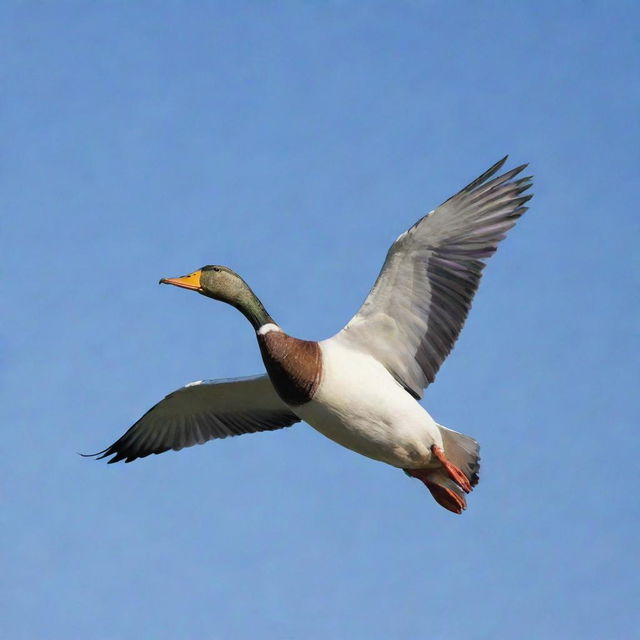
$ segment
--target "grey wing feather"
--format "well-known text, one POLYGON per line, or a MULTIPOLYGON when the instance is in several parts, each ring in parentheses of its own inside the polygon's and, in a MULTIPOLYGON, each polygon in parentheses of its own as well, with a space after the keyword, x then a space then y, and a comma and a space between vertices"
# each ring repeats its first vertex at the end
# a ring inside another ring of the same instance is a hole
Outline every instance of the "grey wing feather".
POLYGON ((104 451, 90 455, 101 459, 113 455, 109 462, 129 461, 170 450, 178 450, 211 440, 249 433, 274 430, 290 426, 300 420, 277 395, 267 375, 232 380, 202 381, 192 383, 169 394, 146 413, 119 439, 104 451))
POLYGON ((433 381, 439 368, 450 352, 463 326, 479 284, 485 262, 496 250, 499 243, 527 209, 524 205, 532 196, 523 194, 531 185, 531 177, 514 179, 527 165, 520 166, 490 180, 506 162, 505 157, 455 195, 420 220, 400 236, 391 247, 373 289, 356 315, 335 339, 370 353, 380 361, 398 381, 416 398, 422 397, 424 388, 433 381))

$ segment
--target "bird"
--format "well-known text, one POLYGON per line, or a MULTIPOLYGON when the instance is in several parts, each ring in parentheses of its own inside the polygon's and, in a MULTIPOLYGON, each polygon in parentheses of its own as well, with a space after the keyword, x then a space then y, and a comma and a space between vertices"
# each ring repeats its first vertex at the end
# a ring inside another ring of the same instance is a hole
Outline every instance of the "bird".
POLYGON ((229 267, 210 264, 179 278, 162 278, 159 283, 178 286, 237 308, 253 326, 266 373, 252 377, 194 381, 164 397, 108 448, 89 456, 99 459, 110 457, 107 463, 125 462, 230 436, 281 429, 303 421, 333 441, 357 453, 403 470, 406 474, 423 482, 437 503, 449 511, 460 515, 467 506, 466 497, 478 483, 480 466, 479 443, 473 438, 437 423, 419 402, 453 347, 467 317, 487 260, 527 208, 532 177, 520 177, 526 163, 494 177, 508 160, 507 155, 449 199, 420 219, 392 243, 377 279, 360 309, 344 328, 330 338, 319 341, 299 339, 284 332, 243 278, 229 267))

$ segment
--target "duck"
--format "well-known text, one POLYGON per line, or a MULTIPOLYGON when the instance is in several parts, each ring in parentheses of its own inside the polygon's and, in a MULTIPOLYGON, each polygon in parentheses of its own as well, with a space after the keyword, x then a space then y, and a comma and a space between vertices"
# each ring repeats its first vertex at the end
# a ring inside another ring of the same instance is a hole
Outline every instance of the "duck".
POLYGON ((520 177, 526 163, 496 176, 507 162, 507 155, 400 235, 390 247, 377 279, 360 309, 344 328, 330 338, 318 341, 293 338, 276 322, 245 280, 228 266, 208 265, 181 277, 161 278, 160 283, 182 288, 231 305, 244 315, 254 330, 266 373, 245 378, 195 381, 171 393, 154 406, 110 446, 90 457, 128 463, 140 458, 232 436, 282 429, 303 421, 334 442, 364 456, 399 469, 424 484, 438 504, 457 515, 467 509, 466 497, 478 483, 480 464, 479 444, 474 438, 437 423, 419 402, 455 343, 467 317, 487 260, 527 208, 532 177, 520 177))

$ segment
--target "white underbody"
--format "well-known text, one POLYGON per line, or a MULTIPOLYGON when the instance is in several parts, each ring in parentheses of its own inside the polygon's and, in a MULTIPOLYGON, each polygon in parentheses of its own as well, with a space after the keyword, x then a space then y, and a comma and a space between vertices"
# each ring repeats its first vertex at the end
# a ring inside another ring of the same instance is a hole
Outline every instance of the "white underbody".
POLYGON ((302 419, 324 435, 347 448, 370 458, 382 461, 399 468, 423 468, 433 465, 431 445, 443 446, 441 434, 435 422, 425 410, 391 375, 383 365, 370 355, 346 347, 334 338, 319 342, 322 354, 323 375, 312 401, 291 409, 302 419))

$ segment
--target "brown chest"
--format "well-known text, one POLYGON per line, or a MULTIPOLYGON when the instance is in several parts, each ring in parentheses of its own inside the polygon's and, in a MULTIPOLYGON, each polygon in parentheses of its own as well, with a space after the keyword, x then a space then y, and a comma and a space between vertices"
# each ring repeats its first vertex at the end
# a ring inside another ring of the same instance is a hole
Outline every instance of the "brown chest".
POLYGON ((311 400, 320 382, 322 371, 322 364, 321 351, 317 342, 300 340, 279 331, 271 331, 263 335, 258 335, 258 340, 264 364, 278 394, 286 404, 294 406, 303 404, 311 400))

